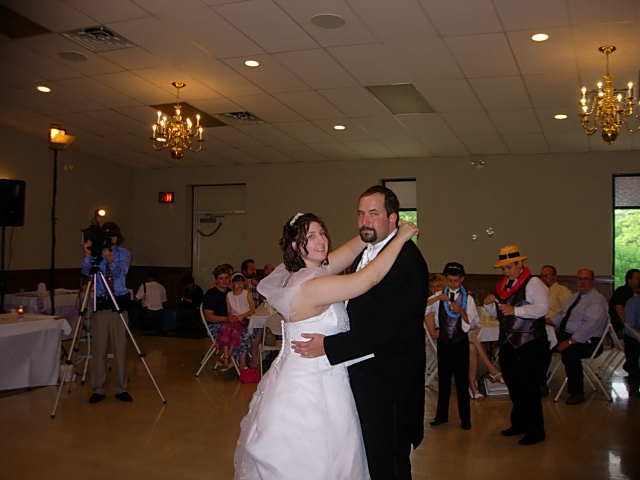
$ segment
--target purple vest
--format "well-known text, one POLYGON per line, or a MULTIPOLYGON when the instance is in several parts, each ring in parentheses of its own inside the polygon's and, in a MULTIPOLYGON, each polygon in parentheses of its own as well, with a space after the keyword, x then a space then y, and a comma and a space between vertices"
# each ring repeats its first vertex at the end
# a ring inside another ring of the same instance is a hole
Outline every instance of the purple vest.
MULTIPOLYGON (((511 343, 515 349, 530 341, 545 335, 545 322, 544 317, 534 319, 517 317, 513 315, 504 315, 498 308, 497 313, 500 324, 499 346, 507 342, 511 343)), ((500 303, 511 305, 515 307, 527 305, 526 296, 526 287, 531 277, 520 286, 521 287, 505 300, 502 300, 496 293, 496 297, 500 303)))
MULTIPOLYGON (((440 301, 438 314, 439 330, 438 342, 445 343, 445 344, 450 342, 456 344, 465 339, 467 335, 462 329, 461 325, 462 321, 462 316, 458 316, 457 318, 453 318, 448 315, 444 307, 444 302, 440 301)), ((461 305, 462 301, 462 296, 460 293, 455 303, 461 305)))

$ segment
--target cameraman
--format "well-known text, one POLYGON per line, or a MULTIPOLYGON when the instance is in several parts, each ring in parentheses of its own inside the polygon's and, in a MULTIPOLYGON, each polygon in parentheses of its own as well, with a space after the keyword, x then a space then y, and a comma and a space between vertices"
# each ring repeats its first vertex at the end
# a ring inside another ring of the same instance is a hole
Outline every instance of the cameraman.
MULTIPOLYGON (((92 316, 91 327, 93 353, 91 380, 93 393, 88 403, 98 403, 105 398, 105 387, 108 349, 110 345, 116 362, 115 398, 127 403, 133 400, 127 390, 126 330, 118 312, 110 298, 103 281, 98 274, 94 287, 97 295, 96 310, 92 316)), ((131 259, 131 253, 126 249, 118 246, 125 240, 117 223, 107 222, 102 227, 99 233, 84 242, 85 257, 82 263, 82 275, 89 275, 93 265, 97 265, 105 278, 124 316, 130 300, 130 294, 125 282, 131 259), (93 241, 101 241, 102 251, 99 244, 93 247, 93 241)))

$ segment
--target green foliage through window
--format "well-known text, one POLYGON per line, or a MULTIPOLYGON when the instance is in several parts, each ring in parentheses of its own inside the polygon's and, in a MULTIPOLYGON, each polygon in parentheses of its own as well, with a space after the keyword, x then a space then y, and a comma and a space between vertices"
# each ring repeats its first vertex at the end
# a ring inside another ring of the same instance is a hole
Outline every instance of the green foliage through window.
MULTIPOLYGON (((404 221, 408 221, 413 223, 419 226, 418 224, 417 217, 417 213, 416 209, 411 211, 400 211, 400 219, 404 221)), ((417 237, 413 236, 415 237, 412 237, 412 241, 417 244, 417 237)))
POLYGON ((632 268, 640 268, 640 209, 614 209, 614 283, 615 287, 625 284, 625 275, 628 270, 632 268))

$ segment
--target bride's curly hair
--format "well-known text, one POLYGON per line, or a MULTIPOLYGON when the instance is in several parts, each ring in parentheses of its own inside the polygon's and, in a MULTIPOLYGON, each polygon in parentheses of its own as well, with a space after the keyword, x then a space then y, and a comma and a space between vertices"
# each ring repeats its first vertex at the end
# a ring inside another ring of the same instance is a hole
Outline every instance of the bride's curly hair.
MULTIPOLYGON (((327 249, 328 253, 331 248, 331 242, 327 228, 323 220, 313 213, 298 213, 286 222, 283 228, 282 235, 279 244, 283 252, 283 256, 285 268, 289 271, 295 272, 307 266, 299 250, 303 250, 306 255, 308 255, 308 251, 306 247, 308 242, 306 236, 308 232, 310 223, 315 222, 319 223, 324 232, 328 242, 327 249), (293 243, 297 244, 297 248, 294 248, 293 243)), ((322 264, 326 266, 329 262, 327 257, 322 264)))

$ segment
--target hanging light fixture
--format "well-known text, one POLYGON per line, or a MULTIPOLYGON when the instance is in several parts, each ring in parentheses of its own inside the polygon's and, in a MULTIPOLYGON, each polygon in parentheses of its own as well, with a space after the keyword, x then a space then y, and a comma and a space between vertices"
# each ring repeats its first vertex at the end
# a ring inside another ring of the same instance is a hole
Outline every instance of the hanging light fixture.
MULTIPOLYGON (((581 88, 582 96, 580 102, 582 110, 580 114, 582 126, 587 135, 592 135, 600 128, 603 140, 610 145, 617 137, 620 132, 622 123, 632 133, 639 131, 640 127, 633 128, 629 126, 628 120, 634 113, 633 83, 629 82, 627 90, 614 88, 612 82, 613 77, 609 74, 609 54, 616 50, 616 46, 606 45, 597 49, 606 55, 606 75, 604 75, 604 84, 599 81, 597 90, 587 91, 586 87, 581 88), (589 125, 593 114, 593 125, 589 125)), ((635 117, 640 119, 640 114, 635 117)))
POLYGON ((189 118, 183 120, 180 107, 179 94, 180 89, 187 85, 179 81, 171 83, 177 90, 175 109, 173 116, 173 121, 168 120, 166 116, 162 116, 162 112, 158 111, 156 123, 152 126, 153 132, 152 141, 152 145, 155 150, 159 151, 165 148, 170 148, 172 158, 177 161, 181 159, 183 155, 183 150, 189 150, 193 152, 198 152, 202 149, 203 135, 203 128, 200 124, 200 115, 196 114, 196 122, 195 127, 189 118), (197 136, 198 148, 192 148, 193 138, 197 136))

